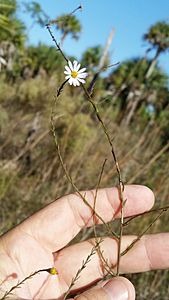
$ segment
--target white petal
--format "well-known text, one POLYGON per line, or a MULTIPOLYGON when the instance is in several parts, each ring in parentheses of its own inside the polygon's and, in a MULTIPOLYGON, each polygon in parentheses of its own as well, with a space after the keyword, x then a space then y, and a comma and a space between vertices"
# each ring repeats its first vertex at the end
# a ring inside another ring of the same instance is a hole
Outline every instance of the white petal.
POLYGON ((77 71, 80 69, 81 64, 79 62, 79 65, 77 61, 74 61, 74 70, 77 71))
POLYGON ((78 64, 78 63, 75 59, 73 63, 74 67, 75 72, 78 64))
POLYGON ((78 78, 78 81, 82 83, 85 83, 85 80, 80 78, 78 78))
POLYGON ((65 71, 64 70, 64 74, 69 75, 71 75, 71 72, 65 71))
POLYGON ((80 83, 78 79, 76 84, 78 85, 76 86, 80 86, 80 83))
POLYGON ((86 78, 88 75, 88 73, 80 73, 79 75, 78 73, 78 78, 86 78))
POLYGON ((77 71, 79 71, 81 64, 79 63, 77 67, 77 71))
POLYGON ((74 63, 74 70, 77 71, 80 69, 81 64, 77 64, 79 63, 75 60, 73 63, 74 63))
POLYGON ((76 86, 78 81, 77 79, 73 79, 73 85, 76 86))
POLYGON ((87 68, 83 68, 79 70, 78 73, 83 73, 86 69, 87 68))
POLYGON ((64 78, 67 79, 71 78, 71 75, 68 75, 64 78))
POLYGON ((69 66, 71 71, 75 70, 74 69, 71 61, 68 61, 69 66))
POLYGON ((68 82, 69 82, 69 83, 71 86, 73 82, 73 78, 70 78, 68 82))
POLYGON ((65 66, 66 71, 70 73, 71 73, 71 71, 69 67, 67 66, 65 66))

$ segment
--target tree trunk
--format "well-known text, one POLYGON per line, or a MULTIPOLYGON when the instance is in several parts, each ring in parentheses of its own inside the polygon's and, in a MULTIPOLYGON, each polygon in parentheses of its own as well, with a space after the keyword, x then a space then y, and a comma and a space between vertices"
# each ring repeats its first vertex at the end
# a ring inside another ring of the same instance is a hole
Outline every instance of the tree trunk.
POLYGON ((98 71, 101 71, 103 68, 105 64, 106 59, 108 54, 108 52, 112 43, 113 38, 115 33, 115 29, 113 27, 109 35, 103 51, 103 53, 101 57, 99 62, 98 71))
POLYGON ((129 126, 133 118, 135 112, 137 108, 139 103, 141 100, 141 98, 139 97, 135 99, 132 106, 131 107, 130 111, 129 112, 125 121, 125 125, 124 123, 125 126, 129 126))
POLYGON ((110 47, 114 36, 115 30, 114 28, 113 28, 110 33, 107 40, 106 44, 104 48, 103 53, 100 59, 97 72, 94 74, 93 79, 92 79, 88 89, 89 94, 92 94, 93 89, 96 81, 100 74, 100 73, 102 70, 105 64, 105 63, 108 53, 110 47))
POLYGON ((153 60, 151 62, 146 73, 145 78, 148 79, 151 75, 156 65, 158 58, 161 53, 161 49, 159 48, 158 48, 153 60))
POLYGON ((61 42, 60 43, 62 47, 63 45, 63 43, 67 35, 67 33, 65 31, 61 37, 61 42))

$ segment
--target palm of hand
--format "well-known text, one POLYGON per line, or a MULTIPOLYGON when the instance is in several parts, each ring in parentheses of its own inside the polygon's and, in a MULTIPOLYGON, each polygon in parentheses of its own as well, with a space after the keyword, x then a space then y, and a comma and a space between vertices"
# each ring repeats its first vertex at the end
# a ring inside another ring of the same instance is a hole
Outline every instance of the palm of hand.
MULTIPOLYGON (((91 226, 93 222, 92 212, 80 198, 76 195, 69 195, 52 203, 37 213, 32 216, 2 237, 0 247, 0 273, 4 283, 0 286, 4 289, 8 290, 17 283, 36 271, 56 267, 58 275, 52 275, 45 271, 40 272, 28 280, 19 288, 14 290, 14 294, 24 299, 62 299, 69 286, 72 279, 80 268, 84 260, 89 255, 94 244, 92 240, 84 242, 65 248, 64 248, 79 231, 85 226, 91 226)), ((127 201, 125 208, 125 215, 132 215, 150 209, 154 201, 153 193, 146 188, 135 186, 127 186, 125 190, 127 201)), ((107 222, 117 215, 120 203, 116 189, 99 190, 96 206, 97 213, 107 222)), ((130 252, 121 259, 121 272, 135 272, 148 270, 150 266, 149 258, 145 255, 144 240, 137 243, 139 244, 130 255, 130 252), (143 260, 139 261, 139 256, 143 260)), ((82 273, 74 288, 78 289, 84 288, 103 277, 103 269, 100 260, 99 255, 96 253, 82 273)), ((101 245, 103 247, 105 257, 111 266, 116 264, 117 254, 117 240, 107 237, 101 245)), ((85 197, 92 207, 94 201, 93 192, 86 192, 85 197)), ((129 236, 123 238, 123 248, 125 248, 135 237, 129 236)), ((153 243, 149 245, 154 247, 153 243)))

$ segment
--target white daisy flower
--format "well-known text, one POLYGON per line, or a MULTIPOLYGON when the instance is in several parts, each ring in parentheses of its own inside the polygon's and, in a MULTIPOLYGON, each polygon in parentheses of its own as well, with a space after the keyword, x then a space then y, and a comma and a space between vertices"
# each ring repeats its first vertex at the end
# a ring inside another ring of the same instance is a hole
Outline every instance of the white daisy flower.
POLYGON ((68 61, 68 66, 65 66, 65 70, 64 72, 66 75, 65 79, 67 79, 70 85, 79 86, 81 82, 82 83, 85 83, 85 80, 83 80, 87 77, 88 73, 84 72, 86 71, 86 68, 84 68, 80 69, 80 62, 79 64, 76 60, 72 62, 70 61, 68 61))

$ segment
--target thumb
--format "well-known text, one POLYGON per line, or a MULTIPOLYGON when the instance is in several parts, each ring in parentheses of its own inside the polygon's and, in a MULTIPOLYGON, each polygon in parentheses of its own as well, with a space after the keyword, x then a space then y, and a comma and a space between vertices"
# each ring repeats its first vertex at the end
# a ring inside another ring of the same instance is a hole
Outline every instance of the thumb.
POLYGON ((74 299, 78 300, 127 300, 134 300, 135 298, 135 291, 134 287, 131 282, 127 279, 123 277, 115 277, 107 282, 100 286, 99 285, 94 288, 92 288, 79 295, 74 299))

